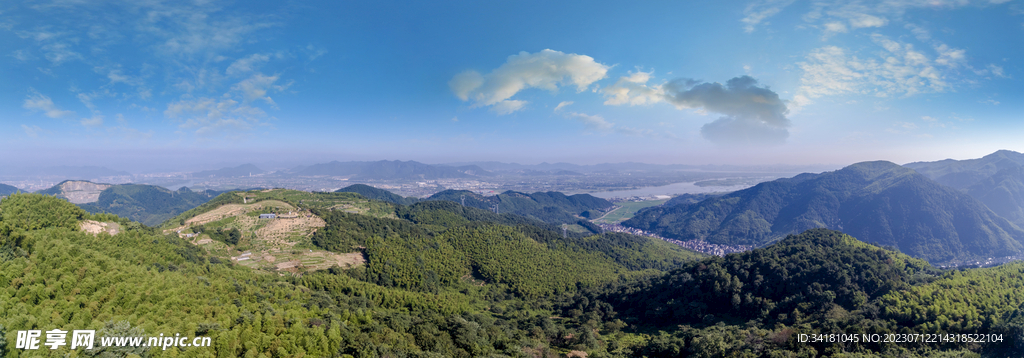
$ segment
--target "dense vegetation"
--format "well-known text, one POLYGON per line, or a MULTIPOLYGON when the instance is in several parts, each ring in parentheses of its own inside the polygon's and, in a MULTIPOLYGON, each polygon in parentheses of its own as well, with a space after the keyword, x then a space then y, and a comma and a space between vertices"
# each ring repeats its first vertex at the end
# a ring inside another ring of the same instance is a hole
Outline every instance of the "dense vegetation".
POLYGON ((313 235, 313 242, 319 247, 336 252, 349 252, 360 246, 364 247, 368 262, 364 270, 356 274, 359 278, 384 286, 434 292, 444 287, 456 286, 460 277, 475 277, 489 283, 505 285, 513 293, 527 297, 545 296, 616 280, 622 273, 649 269, 664 270, 697 258, 697 254, 658 240, 617 233, 587 236, 580 235, 562 236, 553 226, 512 214, 497 214, 445 201, 429 201, 396 208, 396 218, 377 218, 337 211, 313 210, 327 221, 327 226, 313 235))
POLYGON ((359 194, 368 199, 388 202, 401 205, 409 205, 419 201, 417 198, 406 198, 386 190, 375 188, 371 186, 363 184, 355 184, 341 189, 334 192, 349 192, 359 194))
POLYGON ((622 225, 653 231, 666 237, 684 240, 701 239, 720 244, 744 244, 760 246, 805 230, 822 227, 846 232, 864 241, 894 247, 907 254, 934 262, 943 262, 956 259, 1001 256, 1021 251, 1024 232, 996 214, 975 199, 961 192, 941 185, 912 170, 887 162, 865 162, 852 165, 841 170, 819 174, 802 174, 795 177, 763 183, 751 188, 697 202, 645 209, 622 225))
POLYGON ((149 226, 156 226, 171 218, 208 201, 217 196, 220 192, 210 190, 199 192, 192 191, 186 187, 173 191, 158 186, 131 184, 113 185, 102 191, 97 202, 79 205, 84 209, 93 213, 109 213, 137 221, 149 226))
POLYGON ((654 357, 698 356, 705 357, 749 356, 754 357, 787 356, 903 356, 1019 356, 1024 353, 1024 319, 1021 315, 1024 265, 1019 263, 992 268, 942 272, 921 260, 859 241, 839 232, 817 229, 789 237, 771 246, 745 253, 687 263, 665 275, 578 292, 567 306, 582 309, 607 305, 630 327, 646 327, 653 332, 646 343, 633 349, 633 354, 654 357), (851 341, 877 334, 881 337, 903 334, 931 335, 932 342, 915 342, 851 341), (801 334, 844 335, 850 340, 799 341, 801 334), (963 342, 951 334, 984 334, 996 339, 989 342, 963 342))
POLYGON ((991 268, 941 272, 922 261, 827 230, 811 230, 750 252, 697 260, 665 242, 625 234, 567 235, 516 215, 498 214, 441 201, 402 206, 369 201, 348 193, 304 193, 288 191, 254 191, 220 196, 212 202, 276 200, 305 205, 328 221, 322 237, 344 251, 363 244, 369 262, 364 266, 293 275, 251 269, 212 257, 186 241, 110 214, 90 214, 65 201, 37 194, 18 194, 0 201, 0 332, 8 344, 0 346, 1 356, 66 356, 221 357, 563 357, 574 350, 592 357, 969 356, 1021 356, 1024 342, 1024 263, 991 268), (88 351, 67 349, 28 351, 13 348, 18 330, 95 329, 102 335, 180 335, 212 337, 213 347, 88 351), (954 333, 997 333, 1002 340, 985 344, 967 343, 800 342, 800 334, 839 334, 954 333), (124 230, 115 236, 85 234, 77 229, 81 220, 116 221, 124 230))
POLYGON ((214 240, 222 242, 231 245, 237 245, 242 238, 242 234, 240 230, 236 228, 232 228, 228 229, 224 228, 219 228, 208 230, 204 225, 196 225, 192 227, 193 231, 200 233, 204 233, 214 240))
MULTIPOLYGON (((860 242, 842 233, 823 229, 813 229, 799 235, 791 236, 771 246, 743 253, 688 263, 641 287, 629 289, 638 292, 619 297, 618 306, 634 316, 664 324, 697 323, 709 316, 729 316, 741 320, 759 319, 769 323, 779 320, 779 316, 817 314, 839 307, 849 311, 890 292, 909 288, 914 281, 928 280, 938 274, 926 262, 860 242)), ((793 319, 781 319, 789 323, 793 319)))
POLYGON ((493 196, 486 196, 463 190, 445 190, 431 196, 424 200, 445 200, 460 203, 464 200, 465 206, 488 210, 493 210, 497 208, 498 213, 511 213, 553 224, 573 224, 583 226, 593 233, 601 232, 586 220, 582 220, 578 217, 585 212, 600 212, 611 208, 613 204, 603 199, 594 197, 588 194, 578 194, 569 196, 556 192, 540 192, 529 194, 509 191, 493 196))
MULTIPOLYGON (((550 356, 556 351, 604 349, 594 332, 582 330, 571 320, 554 322, 550 317, 558 304, 553 301, 527 301, 513 298, 501 287, 464 284, 461 289, 435 293, 408 291, 359 281, 338 270, 288 278, 212 260, 194 246, 173 236, 160 236, 144 226, 123 224, 128 230, 115 236, 86 234, 76 230, 78 219, 117 220, 110 215, 91 215, 73 205, 57 198, 29 194, 12 196, 0 203, 2 250, 0 266, 0 319, 6 343, 4 356, 64 356, 70 349, 26 351, 12 348, 18 329, 97 329, 101 335, 139 334, 143 335, 176 334, 213 337, 213 347, 156 349, 134 348, 132 353, 144 356, 247 357, 353 356, 366 357, 393 356, 437 357, 521 356, 527 352, 550 356)), ((107 348, 103 356, 123 356, 128 352, 107 348)))

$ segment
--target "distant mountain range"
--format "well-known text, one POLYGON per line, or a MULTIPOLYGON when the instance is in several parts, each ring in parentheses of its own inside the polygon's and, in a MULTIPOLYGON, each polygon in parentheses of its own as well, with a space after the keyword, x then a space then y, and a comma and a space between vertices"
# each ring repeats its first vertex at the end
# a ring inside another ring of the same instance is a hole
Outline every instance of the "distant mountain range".
POLYGON ((1024 228, 1024 154, 1006 150, 1001 150, 981 158, 959 161, 950 159, 934 162, 919 162, 906 164, 905 167, 911 168, 940 183, 963 191, 988 206, 992 211, 1014 223, 1019 227, 1024 228))
POLYGON ((582 165, 562 162, 556 163, 524 164, 499 162, 495 161, 483 161, 481 162, 458 162, 445 164, 451 166, 477 166, 489 171, 502 171, 532 173, 546 173, 550 175, 574 175, 571 173, 609 173, 639 171, 655 172, 666 171, 694 171, 753 172, 776 173, 818 172, 837 168, 837 165, 713 165, 659 164, 652 164, 632 162, 612 163, 605 163, 589 165, 582 165))
POLYGON ((1019 253, 1024 246, 1024 232, 966 193, 942 185, 911 169, 887 161, 857 163, 837 171, 818 174, 802 174, 795 177, 762 183, 751 188, 697 202, 643 209, 622 225, 652 231, 669 238, 684 240, 702 239, 719 244, 738 244, 762 246, 791 234, 814 228, 841 230, 867 242, 894 247, 912 256, 938 262, 968 257, 1003 256, 1019 253))
POLYGON ((156 226, 186 211, 205 203, 220 194, 221 192, 211 190, 195 192, 186 187, 173 191, 157 186, 147 185, 128 184, 124 185, 114 185, 101 192, 97 201, 89 204, 80 204, 79 206, 92 213, 109 213, 140 222, 148 226, 156 226))
POLYGON ((56 196, 67 200, 92 213, 109 213, 140 222, 149 226, 155 226, 170 218, 204 203, 221 193, 211 190, 200 192, 194 192, 184 187, 176 191, 172 191, 162 187, 149 185, 127 184, 121 185, 101 184, 84 181, 72 181, 68 180, 48 189, 42 190, 37 193, 56 196))
POLYGON ((193 177, 198 179, 215 177, 218 178, 241 177, 266 173, 266 172, 252 164, 244 164, 236 167, 217 169, 219 170, 211 170, 196 172, 192 174, 193 177))
POLYGON ((443 179, 485 177, 492 176, 490 172, 473 165, 454 167, 450 166, 425 164, 413 161, 385 161, 363 162, 344 162, 332 161, 332 162, 294 168, 288 171, 292 174, 303 176, 333 176, 346 177, 357 180, 397 180, 420 179, 426 180, 443 179))
POLYGON ((425 199, 406 198, 382 189, 375 188, 367 185, 357 184, 335 191, 357 193, 369 199, 384 201, 402 205, 411 205, 418 202, 443 200, 455 202, 469 207, 518 215, 552 224, 578 224, 596 232, 600 232, 595 226, 578 216, 592 216, 588 212, 603 212, 614 205, 609 201, 586 194, 579 194, 568 196, 558 192, 539 192, 531 194, 509 191, 493 196, 485 196, 468 191, 460 190, 447 190, 439 192, 425 199))
POLYGON ((4 184, 0 184, 0 196, 7 196, 18 192, 20 190, 19 189, 13 186, 8 185, 4 184))

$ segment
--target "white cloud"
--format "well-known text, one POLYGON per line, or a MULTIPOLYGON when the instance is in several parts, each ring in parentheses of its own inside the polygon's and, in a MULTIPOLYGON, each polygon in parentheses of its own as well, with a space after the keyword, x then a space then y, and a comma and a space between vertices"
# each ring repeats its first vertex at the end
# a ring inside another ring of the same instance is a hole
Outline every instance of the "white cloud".
POLYGON ((464 101, 473 100, 473 107, 490 106, 501 106, 494 111, 506 114, 508 110, 520 110, 527 102, 509 99, 524 89, 537 88, 556 92, 560 86, 575 86, 578 92, 582 92, 595 82, 605 77, 609 66, 598 63, 588 56, 575 54, 567 54, 557 51, 547 49, 536 53, 521 52, 516 55, 509 56, 506 62, 486 75, 470 70, 455 75, 448 83, 454 95, 464 101))
POLYGON ((245 103, 249 103, 256 100, 262 100, 271 105, 275 105, 274 101, 266 93, 271 90, 281 92, 292 84, 290 83, 283 85, 274 85, 280 76, 267 76, 260 73, 257 73, 242 81, 233 86, 231 90, 240 92, 245 103))
POLYGON ((39 111, 48 117, 53 118, 60 118, 66 116, 73 115, 74 111, 68 111, 57 108, 50 97, 41 94, 33 89, 30 89, 30 93, 23 103, 23 108, 35 111, 39 111))
POLYGON ((653 72, 645 72, 638 70, 634 72, 630 72, 629 76, 620 77, 613 85, 603 88, 601 91, 607 99, 603 104, 610 105, 620 105, 624 104, 635 105, 643 105, 656 103, 662 101, 665 93, 661 85, 656 85, 648 86, 647 82, 651 79, 653 72))
POLYGON ((312 61, 326 54, 327 50, 324 49, 310 44, 305 47, 304 51, 308 57, 308 61, 312 61))
POLYGON ((554 111, 556 112, 563 108, 573 104, 575 102, 569 101, 562 101, 555 107, 554 111))
POLYGON ((233 48, 247 39, 249 35, 260 29, 271 27, 273 23, 254 19, 228 15, 216 16, 224 13, 215 4, 206 2, 197 2, 187 6, 156 6, 150 10, 141 25, 150 33, 166 39, 159 46, 164 52, 173 56, 191 56, 216 53, 220 51, 233 48))
POLYGON ((745 24, 744 30, 749 33, 753 32, 757 26, 769 18, 777 14, 784 8, 795 2, 792 0, 761 0, 750 3, 744 10, 744 18, 740 20, 745 24))
MULTIPOLYGON (((103 99, 116 99, 133 109, 132 97, 150 101, 154 94, 148 82, 152 77, 162 81, 160 96, 179 96, 177 101, 166 101, 153 107, 166 107, 165 114, 198 134, 227 133, 226 129, 255 128, 269 118, 263 109, 275 106, 274 94, 287 89, 293 82, 276 73, 265 74, 268 61, 290 57, 287 51, 248 50, 264 40, 260 30, 277 26, 278 15, 262 11, 234 11, 221 1, 187 1, 181 2, 158 0, 104 2, 100 3, 75 0, 59 0, 55 3, 43 3, 23 8, 37 16, 59 19, 37 27, 11 22, 11 31, 32 45, 22 50, 9 49, 5 52, 19 61, 33 61, 42 73, 55 77, 60 74, 58 65, 81 62, 93 72, 91 77, 76 77, 75 86, 98 82, 96 88, 72 89, 91 114, 76 117, 82 125, 93 127, 117 125, 105 120, 102 112, 114 112, 103 99), (125 49, 146 54, 146 59, 122 56, 125 49)), ((22 106, 54 118, 72 116, 74 112, 62 110, 49 98, 33 91, 22 106)), ((305 60, 323 56, 326 51, 313 45, 302 44, 295 51, 305 60)), ((132 136, 146 136, 144 132, 125 127, 115 131, 132 136)))
MULTIPOLYGON (((119 95, 112 92, 111 88, 118 84, 125 84, 134 88, 139 98, 148 99, 152 96, 151 90, 146 85, 145 80, 142 76, 138 76, 127 74, 118 63, 113 65, 97 66, 92 69, 96 73, 105 76, 108 81, 108 85, 101 90, 93 91, 93 97, 98 92, 104 92, 105 95, 111 97, 119 95)), ((95 110, 91 106, 90 109, 95 110)))
POLYGON ((966 63, 965 50, 961 49, 952 48, 945 44, 939 44, 935 49, 939 56, 935 62, 940 65, 948 67, 954 68, 966 63))
POLYGON ((835 21, 824 24, 825 34, 826 37, 837 33, 848 33, 848 28, 843 22, 835 21))
POLYGON ((220 99, 207 97, 192 99, 184 99, 170 103, 164 113, 167 117, 181 121, 180 128, 192 130, 197 136, 204 137, 223 135, 231 137, 237 137, 247 133, 257 126, 262 125, 266 114, 263 110, 235 100, 223 95, 220 99))
POLYGON ((88 94, 84 93, 78 93, 77 98, 90 110, 95 112, 97 109, 92 100, 98 95, 96 93, 92 93, 88 94))
POLYGON ((925 116, 921 117, 921 119, 926 122, 936 122, 937 120, 936 118, 928 116, 925 116))
POLYGON ((246 74, 257 70, 261 65, 269 60, 271 56, 264 54, 254 54, 235 61, 226 69, 225 73, 229 76, 237 76, 246 74))
MULTIPOLYGON (((805 105, 815 98, 826 96, 849 94, 872 95, 879 97, 908 96, 920 93, 948 92, 952 87, 941 71, 934 66, 939 61, 932 61, 925 55, 915 50, 912 45, 900 43, 876 34, 871 39, 887 51, 876 58, 861 58, 848 54, 847 50, 834 46, 829 46, 813 50, 799 66, 804 71, 794 103, 798 106, 805 105)), ((956 63, 959 50, 947 48, 943 61, 951 66, 956 63)))
POLYGON ((485 81, 484 77, 476 71, 468 70, 454 76, 448 83, 455 96, 464 101, 467 101, 471 92, 483 85, 485 81))
POLYGON ((104 116, 96 114, 90 118, 82 118, 80 122, 83 126, 90 127, 95 127, 102 126, 104 116))
POLYGON ((588 115, 583 113, 571 112, 566 115, 571 119, 577 120, 586 125, 587 128, 598 131, 608 131, 615 125, 607 121, 602 117, 598 115, 588 115))
POLYGON ((928 30, 920 26, 913 24, 909 23, 905 25, 905 28, 911 31, 919 41, 928 41, 932 38, 928 30))
POLYGON ((519 110, 523 108, 527 103, 526 101, 514 100, 504 100, 494 104, 491 108, 491 111, 498 113, 500 115, 505 115, 510 114, 519 110))
POLYGON ((1005 74, 1004 69, 1000 66, 993 64, 989 64, 987 67, 988 71, 998 77, 1007 78, 1009 77, 1005 74))
POLYGON ((11 56, 19 61, 23 62, 27 62, 35 58, 32 56, 28 51, 21 49, 12 51, 11 56))
POLYGON ((861 28, 877 27, 881 27, 885 26, 888 22, 888 20, 884 18, 870 15, 866 14, 856 14, 849 19, 849 23, 854 29, 861 28))
MULTIPOLYGON (((812 0, 808 6, 809 10, 803 16, 803 20, 823 30, 825 38, 838 33, 842 33, 839 23, 848 24, 851 30, 870 28, 880 28, 888 25, 892 19, 899 21, 903 19, 906 12, 914 9, 941 10, 954 9, 969 6, 984 7, 1002 4, 1010 0, 812 0)), ((787 0, 757 0, 750 3, 744 10, 743 27, 746 32, 753 32, 756 26, 766 22, 770 18, 778 14, 794 2, 787 0)), ((908 24, 907 28, 923 41, 931 37, 924 29, 908 24)))
MULTIPOLYGON (((36 31, 19 31, 15 33, 21 38, 33 40, 38 43, 43 53, 45 58, 55 65, 59 65, 70 60, 83 59, 82 55, 72 49, 68 42, 61 39, 68 37, 69 34, 65 32, 57 32, 45 30, 38 30, 36 31)), ((26 52, 19 50, 15 57, 19 59, 25 61, 32 59, 26 52)))
POLYGON ((54 64, 58 65, 71 60, 79 60, 83 59, 82 55, 70 49, 70 46, 64 43, 52 43, 42 46, 42 49, 46 52, 45 57, 54 64))

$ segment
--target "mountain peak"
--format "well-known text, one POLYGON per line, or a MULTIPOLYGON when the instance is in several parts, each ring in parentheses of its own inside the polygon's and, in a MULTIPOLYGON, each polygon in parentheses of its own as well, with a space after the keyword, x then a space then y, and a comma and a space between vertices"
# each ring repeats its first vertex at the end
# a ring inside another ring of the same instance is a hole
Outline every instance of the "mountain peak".
POLYGON ((852 172, 857 173, 868 180, 872 180, 886 174, 895 172, 902 173, 910 170, 892 162, 886 161, 868 161, 853 164, 839 170, 838 172, 852 172))

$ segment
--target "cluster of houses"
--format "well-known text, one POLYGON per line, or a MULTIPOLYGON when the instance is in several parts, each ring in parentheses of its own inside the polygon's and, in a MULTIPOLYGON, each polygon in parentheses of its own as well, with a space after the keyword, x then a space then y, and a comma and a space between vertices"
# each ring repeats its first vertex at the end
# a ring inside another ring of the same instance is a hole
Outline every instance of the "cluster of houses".
POLYGON ((692 240, 684 241, 666 238, 660 236, 656 234, 639 229, 624 226, 616 224, 597 224, 605 231, 621 232, 641 236, 645 236, 660 239, 680 246, 694 251, 717 256, 723 256, 727 254, 748 251, 753 249, 753 246, 745 245, 725 245, 709 243, 703 240, 692 240))

